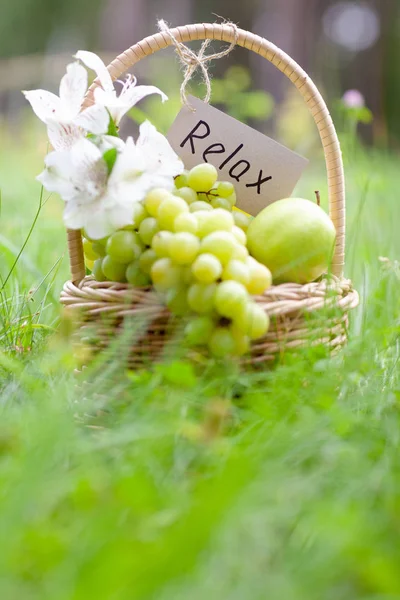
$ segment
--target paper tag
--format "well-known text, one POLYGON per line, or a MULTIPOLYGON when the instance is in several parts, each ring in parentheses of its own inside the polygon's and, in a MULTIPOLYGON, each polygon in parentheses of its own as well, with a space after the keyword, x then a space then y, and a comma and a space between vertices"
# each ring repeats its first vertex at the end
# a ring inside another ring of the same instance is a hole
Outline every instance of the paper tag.
POLYGON ((196 98, 189 95, 189 101, 196 111, 183 107, 169 130, 167 137, 172 147, 188 169, 202 162, 208 162, 217 167, 219 180, 230 181, 235 185, 237 196, 237 207, 250 214, 255 215, 266 206, 277 200, 290 196, 308 162, 309 161, 270 138, 196 98))

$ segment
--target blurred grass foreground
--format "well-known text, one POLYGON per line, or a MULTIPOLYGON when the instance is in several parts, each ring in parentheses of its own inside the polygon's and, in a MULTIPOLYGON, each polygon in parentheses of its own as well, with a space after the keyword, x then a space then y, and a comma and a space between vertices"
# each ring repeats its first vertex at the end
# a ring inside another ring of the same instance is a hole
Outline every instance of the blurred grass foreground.
MULTIPOLYGON (((1 230, 0 371, 0 598, 7 600, 143 600, 247 600, 400 599, 400 313, 399 158, 392 149, 362 146, 357 137, 357 122, 370 117, 336 110, 346 167, 348 229, 346 275, 352 279, 361 296, 361 305, 353 314, 349 343, 343 352, 330 359, 323 348, 307 349, 295 357, 288 357, 274 370, 245 374, 232 365, 205 364, 200 371, 180 356, 141 372, 125 372, 117 346, 112 360, 97 360, 77 378, 71 343, 71 323, 60 318, 59 291, 69 275, 60 200, 42 193, 34 177, 40 172, 47 147, 42 128, 32 121, 28 111, 4 117, 0 125, 1 230)), ((216 76, 217 101, 227 110, 261 128, 260 119, 280 113, 275 122, 277 135, 288 145, 311 156, 311 165, 295 192, 310 199, 318 188, 326 207, 327 188, 322 157, 315 131, 289 92, 276 108, 270 96, 257 94, 247 103, 248 81, 240 69, 230 73, 244 82, 234 101, 223 93, 225 73, 216 76)), ((134 117, 138 122, 146 112, 164 131, 179 108, 177 83, 170 78, 171 112, 161 114, 149 101, 134 117)), ((154 82, 160 84, 170 74, 161 70, 154 82)))

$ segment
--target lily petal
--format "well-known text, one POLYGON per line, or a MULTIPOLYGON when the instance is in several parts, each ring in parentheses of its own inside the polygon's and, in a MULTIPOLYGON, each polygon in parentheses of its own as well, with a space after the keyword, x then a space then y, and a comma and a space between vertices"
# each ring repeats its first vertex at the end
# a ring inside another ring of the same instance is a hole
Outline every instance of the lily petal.
POLYGON ((22 92, 30 104, 34 112, 40 120, 46 123, 50 120, 59 120, 62 116, 62 106, 60 98, 54 94, 45 90, 39 89, 38 90, 26 91, 22 92))
POLYGON ((134 185, 136 185, 137 178, 142 174, 145 169, 146 165, 145 159, 142 153, 138 149, 131 137, 128 137, 126 141, 124 150, 117 157, 116 161, 109 178, 109 185, 112 186, 124 182, 130 182, 134 185))
POLYGON ((95 104, 87 108, 75 117, 74 124, 96 135, 105 134, 108 130, 110 116, 106 108, 95 104))
POLYGON ((104 63, 99 56, 94 53, 86 51, 81 50, 74 56, 80 60, 90 69, 95 71, 97 75, 104 90, 108 92, 114 91, 112 79, 104 63))
POLYGON ((73 200, 80 205, 90 204, 105 192, 108 172, 106 164, 97 146, 85 137, 78 141, 68 150, 51 152, 45 159, 46 170, 37 178, 49 192, 56 192, 67 202, 73 200))
POLYGON ((80 229, 84 228, 91 239, 100 239, 106 237, 112 233, 115 229, 109 220, 108 216, 101 206, 101 202, 99 201, 84 205, 79 205, 74 200, 66 203, 63 216, 66 227, 70 229, 80 229))
POLYGON ((71 152, 71 159, 74 169, 74 182, 76 182, 77 196, 79 196, 82 189, 84 190, 84 202, 89 203, 94 199, 103 194, 106 187, 108 173, 107 166, 98 147, 92 142, 85 137, 72 147, 71 152))
POLYGON ((106 105, 109 110, 112 117, 117 125, 119 124, 123 116, 134 106, 145 97, 152 94, 158 94, 161 96, 162 102, 166 101, 168 98, 160 89, 155 86, 150 85, 136 86, 136 79, 129 77, 125 83, 119 96, 115 96, 115 100, 107 95, 107 97, 102 96, 100 90, 95 92, 96 101, 106 105))
POLYGON ((66 124, 54 121, 49 121, 47 129, 48 137, 52 147, 56 150, 66 150, 72 147, 77 142, 84 137, 84 130, 73 124, 66 124))
POLYGON ((112 148, 116 148, 118 152, 123 152, 125 146, 125 142, 120 138, 115 136, 107 135, 103 135, 98 138, 97 143, 99 149, 102 155, 108 150, 112 148))
POLYGON ((183 162, 179 158, 169 143, 166 137, 159 132, 148 120, 141 124, 139 131, 139 137, 136 145, 141 151, 142 155, 146 157, 146 172, 164 176, 172 178, 182 172, 184 168, 183 162))
POLYGON ((64 113, 69 115, 72 120, 79 112, 88 86, 87 70, 78 62, 75 62, 67 65, 67 71, 61 80, 60 85, 60 98, 64 113))
MULTIPOLYGON (((133 206, 134 200, 132 196, 132 186, 127 186, 127 195, 123 194, 119 197, 118 202, 114 201, 114 205, 107 212, 109 221, 113 229, 119 229, 128 225, 132 224, 133 218, 133 206)), ((120 188, 119 192, 123 191, 120 188)), ((143 198, 143 194, 141 198, 143 198)))
POLYGON ((74 169, 71 158, 71 153, 68 151, 55 151, 48 154, 45 159, 45 170, 36 178, 42 184, 47 191, 58 193, 65 201, 77 194, 76 193, 76 186, 73 180, 74 174, 74 169))
POLYGON ((152 85, 144 85, 136 86, 136 80, 133 80, 131 85, 125 85, 119 97, 120 102, 128 105, 131 107, 141 100, 145 97, 152 94, 160 94, 162 102, 168 101, 168 96, 158 88, 152 85))

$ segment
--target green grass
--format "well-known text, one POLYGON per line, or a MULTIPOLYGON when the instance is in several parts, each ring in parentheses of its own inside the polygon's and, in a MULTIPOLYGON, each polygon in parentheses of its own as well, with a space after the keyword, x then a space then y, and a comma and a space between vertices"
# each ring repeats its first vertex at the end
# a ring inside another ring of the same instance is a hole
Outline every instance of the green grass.
MULTIPOLYGON (((361 293, 361 304, 353 316, 350 342, 343 353, 330 360, 322 349, 307 350, 271 371, 249 374, 238 372, 233 365, 207 365, 201 374, 181 358, 143 373, 121 373, 118 362, 96 364, 81 377, 75 377, 68 323, 59 324, 58 294, 69 273, 60 205, 56 198, 44 196, 39 218, 14 269, 10 272, 26 239, 38 209, 41 188, 35 181, 46 147, 33 128, 30 134, 13 139, 3 130, 0 160, 2 199, 0 244, 2 282, 10 275, 1 295, 0 419, 0 597, 5 600, 106 599, 209 600, 400 599, 400 320, 400 278, 395 262, 400 256, 398 188, 400 184, 398 157, 359 150, 347 155, 348 221, 348 259, 346 271, 361 293), (388 257, 393 263, 385 269, 378 256, 388 257)), ((309 198, 317 188, 326 197, 323 167, 317 158, 298 191, 309 198)))

